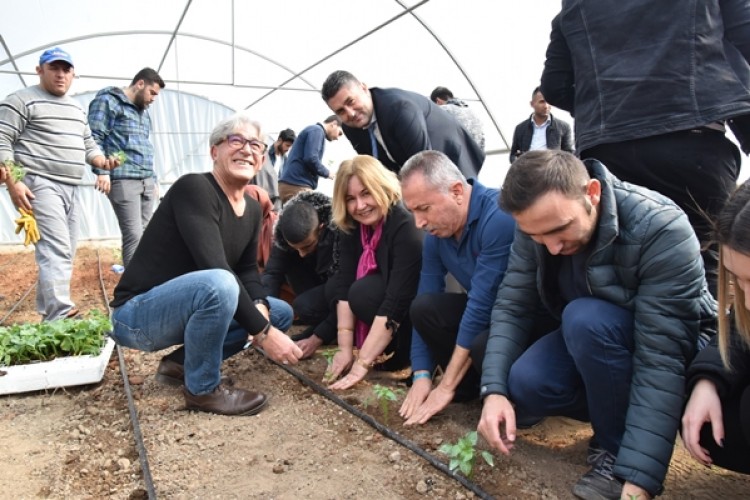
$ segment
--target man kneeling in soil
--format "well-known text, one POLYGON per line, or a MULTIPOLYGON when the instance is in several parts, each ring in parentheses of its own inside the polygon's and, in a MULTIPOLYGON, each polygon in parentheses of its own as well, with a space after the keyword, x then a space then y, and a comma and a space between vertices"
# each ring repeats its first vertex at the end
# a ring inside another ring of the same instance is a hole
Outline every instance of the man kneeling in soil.
POLYGON ((271 310, 260 281, 256 256, 261 225, 261 209, 257 202, 246 196, 244 189, 255 173, 255 166, 262 163, 265 146, 260 125, 245 115, 237 114, 225 119, 216 126, 210 136, 210 151, 214 164, 210 173, 184 175, 171 187, 148 225, 132 259, 115 290, 113 321, 113 335, 118 344, 145 351, 155 351, 183 343, 181 347, 162 360, 158 374, 178 380, 183 378, 186 408, 228 415, 249 415, 257 413, 266 405, 267 397, 263 394, 236 388, 221 377, 220 368, 222 360, 240 352, 251 334, 253 344, 262 347, 271 358, 282 363, 297 363, 303 353, 287 335, 272 325, 271 310))
POLYGON ((498 289, 483 366, 481 391, 485 403, 478 429, 492 447, 507 455, 512 448, 516 429, 516 415, 563 416, 591 422, 594 434, 586 461, 592 468, 574 485, 573 494, 584 499, 650 498, 661 492, 683 408, 686 364, 693 358, 700 333, 709 334, 717 312, 705 280, 699 243, 685 213, 667 198, 655 192, 617 180, 598 160, 586 160, 585 164, 568 152, 557 150, 528 151, 511 165, 502 187, 500 206, 514 217, 518 229, 503 282, 498 289), (548 315, 560 324, 540 338, 533 338, 534 324, 548 315))

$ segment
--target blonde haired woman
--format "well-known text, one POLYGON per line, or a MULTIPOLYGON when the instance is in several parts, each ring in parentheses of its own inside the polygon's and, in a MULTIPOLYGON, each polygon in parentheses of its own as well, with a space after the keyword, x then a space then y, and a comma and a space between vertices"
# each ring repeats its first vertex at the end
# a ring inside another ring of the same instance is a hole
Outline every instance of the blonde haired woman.
POLYGON ((705 465, 715 465, 746 474, 750 473, 750 180, 735 191, 720 214, 717 223, 717 239, 720 246, 719 267, 719 310, 728 313, 719 316, 719 333, 706 348, 699 352, 688 371, 688 387, 691 394, 682 421, 682 438, 692 456, 705 465))
POLYGON ((328 378, 333 381, 346 374, 330 386, 335 390, 348 389, 365 377, 370 369, 386 358, 391 358, 381 365, 383 369, 397 370, 408 366, 411 341, 411 326, 408 316, 409 307, 416 294, 421 267, 422 235, 415 225, 412 215, 402 206, 400 187, 397 177, 376 159, 366 155, 359 155, 342 163, 336 174, 332 203, 334 223, 343 231, 340 241, 339 268, 330 281, 329 295, 337 310, 339 352, 335 355, 328 378), (354 357, 354 348, 359 348, 358 358, 354 357))

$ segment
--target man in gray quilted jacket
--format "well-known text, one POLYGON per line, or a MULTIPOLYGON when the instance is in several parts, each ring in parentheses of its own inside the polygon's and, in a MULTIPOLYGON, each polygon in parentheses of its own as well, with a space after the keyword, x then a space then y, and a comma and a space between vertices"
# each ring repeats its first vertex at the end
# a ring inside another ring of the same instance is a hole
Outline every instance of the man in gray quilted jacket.
POLYGON ((619 181, 597 160, 582 162, 567 151, 542 150, 525 153, 511 166, 501 191, 501 207, 515 218, 517 230, 508 265, 494 305, 480 389, 485 402, 478 429, 493 447, 507 455, 514 446, 517 419, 558 415, 591 422, 594 433, 586 462, 592 467, 572 488, 578 498, 649 498, 660 493, 673 448, 683 406, 686 364, 693 358, 699 338, 711 334, 717 310, 706 284, 698 241, 685 213, 667 198, 655 192, 619 181), (540 330, 539 321, 554 322, 552 329, 540 330))

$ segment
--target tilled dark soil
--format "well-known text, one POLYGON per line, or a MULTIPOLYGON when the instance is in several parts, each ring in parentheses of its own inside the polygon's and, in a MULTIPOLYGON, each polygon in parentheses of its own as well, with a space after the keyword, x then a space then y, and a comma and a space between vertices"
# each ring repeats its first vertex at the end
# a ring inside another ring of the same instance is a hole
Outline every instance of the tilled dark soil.
MULTIPOLYGON (((254 417, 227 417, 184 411, 180 389, 161 386, 152 379, 162 353, 123 351, 156 494, 162 498, 366 499, 471 498, 474 494, 404 447, 387 438, 355 416, 314 391, 255 351, 244 352, 226 362, 224 370, 239 386, 264 391, 272 397, 265 411, 254 417)), ((5 498, 146 498, 147 494, 116 351, 99 385, 0 397, 0 447, 4 456, 0 471, 0 490, 5 498)), ((572 498, 570 487, 585 470, 585 450, 590 431, 587 425, 565 419, 548 419, 534 429, 522 431, 512 457, 495 456, 495 468, 477 463, 473 479, 482 489, 497 498, 572 498)), ((398 403, 389 410, 387 418, 372 400, 373 383, 406 389, 399 381, 375 371, 366 382, 341 395, 347 403, 368 414, 441 460, 447 460, 436 448, 475 429, 481 408, 478 402, 454 405, 423 427, 404 428, 397 414, 398 403)), ((745 498, 750 491, 750 478, 698 465, 677 445, 663 498, 745 498)), ((81 310, 105 307, 99 288, 99 267, 109 294, 119 278, 109 270, 115 258, 112 249, 82 248, 77 256, 73 296, 81 310)), ((31 252, 0 253, 0 319, 4 316, 34 282, 36 275, 31 252)), ((321 380, 326 362, 320 355, 293 368, 314 380, 321 380)), ((32 292, 7 321, 36 321, 32 292)))

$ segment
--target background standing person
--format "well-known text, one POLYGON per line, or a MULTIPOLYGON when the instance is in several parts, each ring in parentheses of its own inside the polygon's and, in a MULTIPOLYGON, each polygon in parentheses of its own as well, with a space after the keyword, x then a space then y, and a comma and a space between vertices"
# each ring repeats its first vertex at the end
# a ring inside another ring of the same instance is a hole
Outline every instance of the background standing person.
POLYGON ((339 70, 330 74, 322 86, 321 95, 328 106, 343 122, 343 131, 359 155, 370 155, 376 158, 388 169, 396 173, 407 160, 420 151, 437 150, 447 155, 467 178, 477 176, 485 160, 485 154, 466 129, 449 113, 440 112, 437 105, 421 94, 394 88, 370 88, 348 72, 339 70))
POLYGON ((422 258, 422 234, 415 226, 413 217, 400 202, 401 192, 397 177, 372 156, 359 155, 341 164, 335 181, 333 199, 333 220, 342 233, 340 239, 340 259, 338 269, 331 279, 331 302, 337 309, 339 351, 335 355, 329 376, 332 380, 345 375, 330 386, 334 390, 345 390, 362 380, 376 364, 387 370, 399 370, 409 366, 409 360, 412 329, 408 311, 417 289, 422 258), (354 348, 359 348, 358 357, 354 356, 354 348), (384 361, 382 353, 391 358, 384 361))
POLYGON ((530 104, 534 111, 529 119, 518 124, 515 129, 509 157, 510 164, 527 151, 545 149, 560 149, 570 152, 574 152, 573 138, 570 126, 565 122, 555 118, 550 111, 551 107, 544 97, 539 86, 533 92, 530 104))
POLYGON ((86 162, 99 169, 109 169, 118 165, 118 160, 105 158, 92 136, 84 111, 75 100, 67 95, 75 74, 72 57, 65 51, 57 47, 43 52, 36 68, 41 83, 10 94, 0 105, 0 161, 13 160, 23 165, 26 171, 25 178, 16 182, 9 176, 5 181, 13 204, 17 207, 33 211, 41 236, 35 247, 35 256, 39 272, 37 285, 36 306, 43 319, 47 321, 73 316, 78 312, 70 296, 70 284, 76 247, 80 204, 78 197, 78 187, 85 172, 86 162))
MULTIPOLYGON (((739 150, 725 135, 725 125, 747 120, 750 109, 750 9, 744 0, 708 0, 699 2, 632 0, 563 0, 561 12, 554 18, 540 90, 550 103, 571 113, 575 120, 576 144, 581 158, 597 158, 619 179, 650 188, 672 198, 687 214, 700 240, 710 291, 716 292, 717 249, 711 245, 712 222, 735 187, 741 160, 739 150)), ((750 133, 734 128, 744 150, 750 152, 750 133)))
POLYGON ((483 152, 485 149, 485 136, 482 123, 465 102, 454 97, 453 93, 447 87, 438 86, 432 92, 429 99, 440 106, 444 110, 454 116, 459 123, 470 133, 483 152))
POLYGON ((316 190, 319 177, 332 179, 335 177, 326 166, 322 163, 326 142, 337 140, 341 135, 341 120, 333 114, 320 123, 305 127, 294 142, 286 160, 283 171, 279 179, 279 191, 282 203, 286 202, 299 192, 307 190, 316 190))
POLYGON ((281 199, 279 194, 278 179, 283 171, 283 167, 286 160, 288 152, 291 148, 296 138, 295 132, 290 129, 285 129, 280 132, 277 138, 268 149, 266 153, 265 160, 261 168, 250 183, 258 186, 266 191, 273 206, 274 212, 279 212, 282 207, 281 199))
POLYGON ((688 371, 688 392, 690 396, 682 421, 682 438, 687 449, 695 459, 707 466, 714 465, 750 475, 750 371, 750 181, 746 181, 733 194, 719 216, 716 225, 716 238, 720 246, 719 277, 719 311, 730 311, 719 319, 719 333, 696 357, 688 371))
POLYGON ((152 124, 148 109, 166 85, 157 72, 150 68, 143 68, 135 76, 129 86, 124 89, 117 87, 107 87, 99 91, 90 104, 88 120, 94 138, 107 156, 122 151, 125 155, 125 161, 116 171, 110 171, 94 168, 94 172, 97 176, 96 188, 108 196, 118 221, 122 237, 122 254, 123 264, 126 268, 134 253, 142 234, 152 215, 158 194, 154 164, 154 148, 150 139, 152 124))
POLYGON ((263 160, 266 147, 260 125, 243 114, 234 114, 226 118, 214 127, 209 139, 213 169, 208 173, 184 175, 173 184, 148 226, 130 264, 125 270, 115 290, 112 305, 113 336, 120 345, 146 351, 156 351, 176 345, 180 347, 163 357, 157 370, 157 381, 173 385, 184 385, 183 392, 187 409, 230 415, 249 415, 259 412, 268 401, 264 394, 238 388, 222 378, 220 368, 223 360, 243 350, 251 335, 253 344, 262 348, 274 361, 295 364, 302 352, 280 328, 285 329, 291 325, 291 317, 274 319, 274 302, 267 299, 259 277, 256 254, 261 230, 261 208, 244 190, 263 160))

